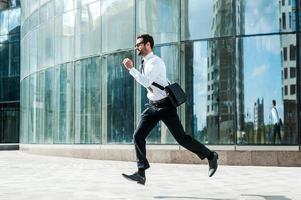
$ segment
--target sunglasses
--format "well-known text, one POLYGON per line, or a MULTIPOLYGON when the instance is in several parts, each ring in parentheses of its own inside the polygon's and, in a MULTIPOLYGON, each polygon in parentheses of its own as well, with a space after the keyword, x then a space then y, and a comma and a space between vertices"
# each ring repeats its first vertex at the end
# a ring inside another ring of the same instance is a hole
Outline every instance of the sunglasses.
POLYGON ((135 48, 137 48, 142 44, 144 44, 144 42, 142 41, 140 42, 136 44, 135 43, 135 48))

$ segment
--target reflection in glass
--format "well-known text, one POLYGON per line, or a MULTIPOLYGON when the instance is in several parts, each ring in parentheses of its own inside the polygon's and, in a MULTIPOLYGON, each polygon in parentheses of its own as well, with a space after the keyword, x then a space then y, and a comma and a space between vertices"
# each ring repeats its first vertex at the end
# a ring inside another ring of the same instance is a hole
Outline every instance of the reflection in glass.
POLYGON ((73 63, 66 64, 60 65, 56 68, 57 73, 59 74, 59 78, 57 86, 57 93, 56 93, 58 101, 57 111, 58 115, 58 131, 55 132, 54 139, 54 143, 68 143, 66 144, 74 143, 74 106, 74 86, 73 88, 74 78, 73 63))
MULTIPOLYGON (((106 114, 107 122, 107 130, 106 128, 107 136, 107 143, 130 143, 132 141, 132 137, 134 129, 133 124, 134 126, 134 81, 132 77, 126 69, 122 65, 123 59, 127 57, 131 59, 133 58, 133 52, 126 52, 122 53, 119 53, 107 56, 102 58, 103 67, 105 67, 106 71, 104 75, 107 94, 104 100, 104 113, 106 114)), ((104 140, 103 143, 106 143, 104 140)))
POLYGON ((72 11, 65 13, 61 16, 55 18, 55 48, 54 46, 55 52, 55 64, 57 64, 67 62, 72 60, 73 59, 74 51, 74 36, 75 16, 75 11, 72 11))
MULTIPOLYGON (((57 113, 55 112, 57 104, 57 100, 55 97, 55 95, 57 87, 53 87, 57 85, 57 75, 54 68, 47 68, 45 72, 45 89, 44 87, 45 93, 45 115, 44 136, 44 142, 45 144, 49 144, 53 143, 53 136, 57 130, 57 122, 56 124, 57 117, 57 113)), ((33 88, 35 87, 30 87, 33 88)))
POLYGON ((101 39, 102 45, 102 52, 107 52, 116 50, 120 49, 131 48, 134 44, 133 40, 134 30, 134 0, 103 0, 101 8, 101 24, 102 30, 101 34, 102 40, 101 39))
POLYGON ((235 111, 234 107, 236 102, 234 92, 237 79, 235 77, 235 66, 233 62, 235 55, 235 44, 233 39, 223 40, 212 40, 208 42, 204 42, 188 43, 182 46, 183 52, 183 63, 185 67, 185 83, 186 91, 190 97, 188 97, 188 101, 186 105, 186 124, 187 130, 191 132, 194 137, 204 143, 215 144, 234 144, 234 138, 235 111))
POLYGON ((9 17, 7 9, 6 11, 1 11, 0 14, 0 35, 7 35, 8 33, 8 21, 9 17))
POLYGON ((136 14, 137 34, 147 33, 153 36, 156 44, 160 43, 175 42, 179 40, 179 17, 180 15, 179 0, 164 0, 166 1, 156 0, 152 1, 146 0, 137 1, 136 10, 136 14))
MULTIPOLYGON (((100 107, 101 103, 100 100, 101 96, 100 85, 101 79, 100 74, 99 58, 97 57, 81 60, 76 62, 75 67, 74 91, 75 91, 74 95, 75 113, 75 143, 90 144, 100 143, 101 131, 101 117, 100 119, 101 114, 100 107)), ((64 105, 64 99, 62 99, 61 106, 72 110, 72 105, 67 105, 67 103, 72 103, 71 99, 67 100, 66 105, 64 105)), ((72 92, 71 88, 68 88, 68 93, 72 92)), ((66 116, 66 120, 68 120, 67 118, 72 116, 66 116)))
POLYGON ((296 94, 290 90, 290 85, 296 85, 296 77, 283 76, 290 67, 294 68, 295 64, 295 60, 284 60, 284 47, 294 44, 294 35, 284 35, 282 36, 269 36, 246 38, 243 39, 244 47, 244 87, 245 94, 244 129, 238 136, 238 143, 257 144, 297 144, 297 107, 296 94), (271 111, 273 98, 276 102, 277 112, 284 124, 281 128, 281 140, 279 137, 275 138, 274 135, 274 122, 271 111))
POLYGON ((76 16, 75 37, 75 54, 76 58, 84 57, 95 54, 99 53, 100 45, 100 3, 98 0, 97 2, 81 7, 77 12, 76 16))
POLYGON ((214 8, 212 0, 181 0, 181 34, 182 40, 196 39, 209 38, 211 37, 210 30, 212 25, 213 11, 214 8))

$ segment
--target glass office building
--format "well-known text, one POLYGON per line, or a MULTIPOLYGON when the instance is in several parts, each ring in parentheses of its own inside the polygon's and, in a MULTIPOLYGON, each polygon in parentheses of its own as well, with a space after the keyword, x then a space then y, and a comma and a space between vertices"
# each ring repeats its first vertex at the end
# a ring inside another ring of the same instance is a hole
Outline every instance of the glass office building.
MULTIPOLYGON (((154 36, 155 43, 154 52, 166 62, 168 79, 172 82, 180 82, 188 96, 188 102, 177 109, 186 132, 205 144, 218 145, 289 145, 300 146, 300 66, 300 45, 301 1, 297 0, 135 0, 21 0, 21 93, 21 108, 20 143, 25 144, 131 144, 134 130, 147 101, 145 89, 135 82, 122 65, 122 60, 127 57, 132 58, 139 67, 140 59, 133 50, 137 34, 148 33, 154 36), (281 138, 273 136, 272 99, 276 100, 278 113, 283 122, 281 138)), ((164 123, 159 123, 146 140, 151 144, 176 144, 164 123)))
POLYGON ((15 0, 11 0, 9 1, 1 1, 0 4, 0 143, 2 144, 19 143, 19 139, 20 97, 19 93, 20 91, 20 17, 21 13, 20 6, 20 2, 15 0))

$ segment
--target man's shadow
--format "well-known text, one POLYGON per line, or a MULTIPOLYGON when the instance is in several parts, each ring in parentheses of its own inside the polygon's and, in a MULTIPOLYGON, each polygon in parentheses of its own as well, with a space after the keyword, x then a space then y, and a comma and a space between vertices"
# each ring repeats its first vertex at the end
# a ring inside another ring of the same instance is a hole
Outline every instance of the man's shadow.
MULTIPOLYGON (((179 196, 154 196, 155 199, 190 199, 207 200, 236 200, 234 199, 228 199, 222 198, 224 199, 212 198, 207 198, 197 197, 179 196)), ((274 195, 264 195, 246 194, 241 194, 242 197, 260 197, 261 199, 268 200, 293 200, 284 196, 274 195)))
POLYGON ((206 200, 236 200, 234 199, 228 199, 222 198, 224 199, 210 198, 195 197, 179 196, 154 196, 155 199, 191 199, 206 200))
POLYGON ((284 196, 276 195, 264 195, 248 194, 241 194, 241 196, 248 197, 260 197, 266 200, 293 200, 284 196))

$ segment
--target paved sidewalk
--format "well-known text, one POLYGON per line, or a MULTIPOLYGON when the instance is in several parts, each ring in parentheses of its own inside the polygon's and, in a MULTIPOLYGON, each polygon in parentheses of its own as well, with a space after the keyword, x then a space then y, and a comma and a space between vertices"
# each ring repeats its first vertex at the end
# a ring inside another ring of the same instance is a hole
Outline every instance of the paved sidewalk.
POLYGON ((144 200, 150 199, 195 200, 301 200, 301 168, 276 167, 230 166, 220 166, 215 175, 211 178, 207 177, 208 169, 208 165, 160 164, 151 163, 151 167, 147 172, 147 181, 145 186, 140 185, 125 179, 121 176, 121 172, 133 172, 137 164, 130 162, 91 160, 59 157, 33 155, 17 151, 0 151, 0 200, 76 200, 96 200, 111 199, 144 200))

